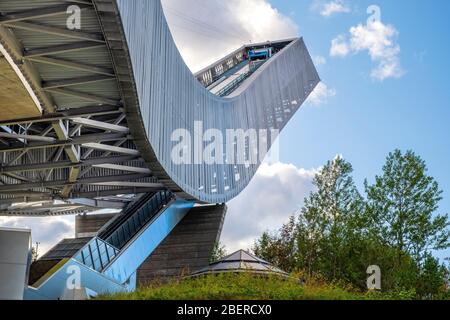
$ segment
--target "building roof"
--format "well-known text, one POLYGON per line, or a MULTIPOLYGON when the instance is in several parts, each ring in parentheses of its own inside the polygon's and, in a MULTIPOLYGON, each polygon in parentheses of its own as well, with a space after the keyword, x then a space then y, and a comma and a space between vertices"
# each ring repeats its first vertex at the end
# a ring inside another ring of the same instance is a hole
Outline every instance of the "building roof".
POLYGON ((272 265, 268 262, 259 258, 244 250, 240 250, 222 259, 213 263, 206 267, 197 271, 192 274, 193 277, 210 274, 229 273, 238 273, 245 272, 255 274, 276 275, 285 277, 289 274, 272 265))
POLYGON ((64 239, 56 245, 53 248, 40 258, 40 260, 60 260, 66 258, 71 258, 89 242, 93 238, 77 238, 75 239, 64 239))

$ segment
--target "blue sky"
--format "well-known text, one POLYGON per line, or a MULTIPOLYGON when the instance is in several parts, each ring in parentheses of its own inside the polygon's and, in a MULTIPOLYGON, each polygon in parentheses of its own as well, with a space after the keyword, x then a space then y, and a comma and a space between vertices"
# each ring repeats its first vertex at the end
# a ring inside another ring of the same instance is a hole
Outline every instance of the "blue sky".
MULTIPOLYGON (((316 170, 339 153, 353 164, 355 180, 362 192, 365 177, 373 181, 376 174, 380 174, 387 154, 397 148, 404 150, 412 149, 426 161, 431 175, 435 177, 444 193, 439 213, 450 213, 450 148, 448 122, 450 116, 448 76, 450 51, 448 38, 450 2, 442 0, 429 1, 421 0, 384 0, 378 1, 348 0, 231 0, 224 2, 217 0, 163 0, 168 20, 178 46, 187 63, 194 71, 213 62, 250 39, 254 42, 284 38, 296 35, 303 36, 323 81, 321 99, 304 105, 281 134, 280 157, 283 166, 261 168, 247 190, 229 204, 230 208, 222 239, 232 250, 248 247, 262 231, 275 229, 302 205, 302 200, 311 191, 310 180, 316 170), (370 5, 379 6, 382 21, 373 28, 369 28, 367 10, 370 5), (396 66, 378 79, 371 74, 379 69, 380 63, 396 66), (347 52, 331 50, 334 38, 347 52), (279 193, 273 193, 273 185, 278 186, 279 193)), ((439 253, 440 257, 450 256, 450 251, 439 253)))
POLYGON ((450 2, 441 0, 429 1, 422 0, 408 1, 375 1, 381 10, 383 24, 394 26, 398 32, 397 43, 401 49, 399 57, 404 73, 401 78, 388 78, 381 82, 370 78, 371 69, 376 65, 366 52, 350 54, 344 58, 330 57, 331 40, 342 34, 348 34, 351 27, 367 21, 366 9, 373 1, 350 1, 345 4, 351 8, 351 12, 324 17, 311 8, 312 1, 271 0, 272 5, 297 23, 312 55, 326 57, 326 63, 317 67, 323 82, 336 91, 336 95, 328 99, 325 105, 302 108, 282 134, 281 145, 281 160, 301 168, 316 168, 340 153, 353 164, 355 179, 361 188, 366 177, 371 181, 380 171, 387 153, 397 148, 404 150, 411 149, 426 160, 430 174, 436 178, 445 194, 439 212, 450 213, 450 131, 449 127, 450 113, 450 92, 449 88, 450 52, 449 32, 450 28, 450 2))
MULTIPOLYGON (((340 153, 354 165, 354 177, 362 192, 365 177, 372 181, 374 176, 380 173, 387 154, 397 148, 404 150, 411 149, 426 160, 430 174, 436 178, 444 192, 439 213, 450 213, 450 144, 449 140, 450 96, 448 80, 450 50, 449 31, 450 0, 382 0, 378 1, 350 0, 162 0, 172 33, 184 59, 193 72, 212 63, 250 40, 254 42, 302 35, 315 61, 323 82, 321 99, 312 100, 301 108, 281 135, 280 157, 281 163, 271 166, 263 165, 247 189, 230 203, 221 239, 230 251, 250 248, 254 241, 263 231, 276 229, 301 207, 304 199, 312 189, 311 181, 318 168, 340 153), (367 8, 374 3, 381 11, 380 30, 386 33, 368 32, 373 43, 360 43, 368 37, 356 38, 358 46, 352 47, 350 28, 360 26, 357 30, 367 35, 367 8), (387 74, 381 82, 370 75, 378 68, 380 62, 394 63, 397 69, 387 74), (333 50, 334 56, 330 56, 333 38, 346 52, 333 50), (391 45, 376 47, 381 41, 390 41, 391 45), (368 49, 373 49, 372 53, 376 61, 372 61, 368 49)), ((0 218, 0 226, 32 228, 34 241, 41 242, 41 254, 65 237, 74 237, 74 217, 34 218, 0 218)), ((438 254, 442 258, 450 256, 450 250, 438 254)))

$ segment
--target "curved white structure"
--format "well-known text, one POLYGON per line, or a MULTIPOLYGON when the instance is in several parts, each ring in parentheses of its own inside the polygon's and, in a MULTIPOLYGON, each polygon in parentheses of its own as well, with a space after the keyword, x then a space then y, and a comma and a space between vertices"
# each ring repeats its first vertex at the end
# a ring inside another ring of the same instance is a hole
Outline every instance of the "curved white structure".
POLYGON ((295 39, 286 47, 257 71, 236 91, 230 97, 220 98, 210 93, 194 78, 181 57, 172 38, 159 1, 135 0, 137 1, 118 0, 117 5, 123 27, 134 76, 139 106, 138 110, 141 127, 133 128, 137 135, 143 135, 139 130, 145 131, 145 140, 137 144, 147 162, 160 180, 170 180, 169 187, 185 193, 185 197, 212 203, 226 202, 239 194, 248 184, 254 175, 260 163, 248 167, 243 164, 226 164, 225 155, 217 162, 225 164, 204 165, 176 165, 171 158, 171 134, 180 127, 191 133, 195 132, 194 124, 198 120, 203 124, 203 130, 214 129, 220 130, 225 138, 227 129, 282 130, 298 109, 320 81, 310 56, 302 39, 295 39))
POLYGON ((185 200, 210 203, 224 203, 238 195, 249 183, 261 162, 250 165, 232 163, 223 155, 216 156, 215 164, 176 164, 171 157, 173 147, 178 143, 171 138, 175 130, 184 129, 196 137, 195 123, 202 122, 203 130, 214 129, 226 137, 226 130, 282 130, 319 82, 319 77, 302 39, 286 40, 287 45, 264 64, 227 97, 219 97, 209 92, 187 68, 171 36, 160 1, 150 0, 97 0, 78 2, 81 12, 81 30, 69 30, 66 25, 68 1, 1 0, 0 7, 0 40, 4 54, 33 92, 43 112, 42 116, 16 119, 0 119, 0 153, 1 157, 0 215, 44 215, 71 214, 90 211, 100 207, 121 209, 129 199, 117 196, 169 190, 185 200))

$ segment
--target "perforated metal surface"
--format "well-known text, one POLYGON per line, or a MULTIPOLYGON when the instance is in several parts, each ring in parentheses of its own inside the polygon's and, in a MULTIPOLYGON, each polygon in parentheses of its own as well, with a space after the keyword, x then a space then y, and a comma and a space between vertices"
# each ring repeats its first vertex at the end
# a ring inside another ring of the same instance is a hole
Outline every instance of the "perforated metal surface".
POLYGON ((188 69, 175 45, 169 30, 160 1, 134 0, 98 0, 78 2, 82 9, 82 31, 68 32, 64 26, 67 16, 64 10, 67 1, 1 0, 0 5, 0 40, 9 55, 26 78, 40 102, 43 112, 42 117, 4 122, 0 122, 0 126, 7 132, 0 132, 2 163, 0 193, 0 214, 13 215, 50 215, 86 212, 110 205, 120 209, 126 201, 117 197, 168 189, 184 199, 208 203, 224 203, 237 196, 250 182, 262 160, 250 165, 224 162, 209 165, 204 163, 179 165, 173 162, 171 157, 174 144, 170 136, 176 129, 185 129, 195 135, 194 122, 201 121, 204 130, 213 129, 220 130, 225 138, 227 129, 282 130, 319 82, 319 78, 302 38, 287 40, 287 46, 261 67, 224 99, 210 93, 188 69), (26 205, 14 206, 17 202, 29 203, 35 201, 43 201, 37 209, 26 205), (29 19, 16 20, 24 11, 29 19), (50 201, 63 200, 63 204, 50 201))
POLYGON ((319 82, 319 78, 310 56, 302 39, 296 39, 263 66, 229 97, 221 98, 212 94, 197 81, 185 64, 172 38, 159 1, 138 0, 134 1, 118 0, 117 4, 123 26, 135 82, 135 90, 138 100, 138 106, 128 105, 130 111, 129 120, 133 125, 132 130, 138 147, 147 163, 158 178, 171 189, 179 192, 185 197, 212 203, 226 202, 236 196, 247 186, 260 164, 247 166, 243 164, 226 164, 204 165, 176 165, 171 158, 171 150, 175 143, 170 141, 173 131, 182 128, 194 134, 194 124, 197 120, 202 122, 204 130, 219 129, 226 138, 226 129, 269 129, 282 130, 319 82))

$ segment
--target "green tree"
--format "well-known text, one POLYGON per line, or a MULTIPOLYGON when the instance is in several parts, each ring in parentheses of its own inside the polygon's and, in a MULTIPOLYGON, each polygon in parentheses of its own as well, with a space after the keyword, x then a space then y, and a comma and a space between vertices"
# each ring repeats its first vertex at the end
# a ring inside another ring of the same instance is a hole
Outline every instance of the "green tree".
POLYGON ((438 250, 448 248, 450 235, 448 215, 437 215, 438 204, 442 198, 442 192, 439 188, 438 184, 432 177, 427 175, 427 168, 425 162, 410 150, 403 155, 401 151, 397 150, 388 155, 382 176, 377 176, 373 185, 365 184, 368 201, 367 207, 375 231, 379 233, 379 237, 388 245, 396 249, 398 263, 401 263, 403 254, 409 254, 419 263, 423 261, 431 250, 438 250))
POLYGON ((227 252, 226 247, 219 242, 215 242, 214 246, 211 252, 209 262, 212 263, 216 262, 226 257, 227 256, 227 252))
POLYGON ((359 194, 352 177, 352 165, 340 157, 328 162, 317 174, 314 179, 315 191, 309 195, 296 220, 293 216, 277 233, 265 232, 255 244, 254 251, 257 255, 287 271, 304 271, 311 276, 319 275, 329 281, 349 283, 361 290, 366 290, 366 270, 369 265, 378 265, 382 272, 382 289, 398 297, 439 298, 448 297, 449 271, 430 255, 431 250, 449 248, 449 224, 447 215, 437 215, 436 213, 442 193, 434 179, 426 175, 427 170, 424 161, 410 151, 403 155, 399 150, 389 155, 381 177, 377 177, 374 185, 370 187, 366 181, 367 202, 359 194))
POLYGON ((256 240, 253 246, 252 250, 254 254, 258 257, 263 259, 269 262, 274 263, 274 262, 276 258, 277 252, 274 247, 275 245, 275 240, 268 231, 266 231, 256 240))
POLYGON ((31 250, 32 262, 36 262, 38 260, 39 256, 38 252, 37 251, 36 247, 32 247, 31 250))
POLYGON ((296 217, 292 216, 287 223, 280 228, 279 232, 273 235, 269 234, 269 232, 265 232, 255 243, 252 249, 255 255, 277 266, 287 272, 291 272, 297 270, 297 264, 296 257, 297 259, 296 236, 296 217))
POLYGON ((297 232, 302 264, 310 274, 314 271, 318 271, 331 279, 340 278, 348 265, 349 251, 349 245, 361 231, 363 200, 356 187, 351 174, 353 170, 351 165, 341 157, 337 157, 333 160, 328 162, 314 178, 313 183, 316 189, 306 200, 299 219, 297 232))
POLYGON ((430 299, 442 299, 447 295, 448 291, 446 287, 446 283, 447 271, 446 267, 440 264, 438 260, 431 255, 427 255, 425 259, 422 267, 420 273, 417 286, 417 292, 420 297, 430 299))

